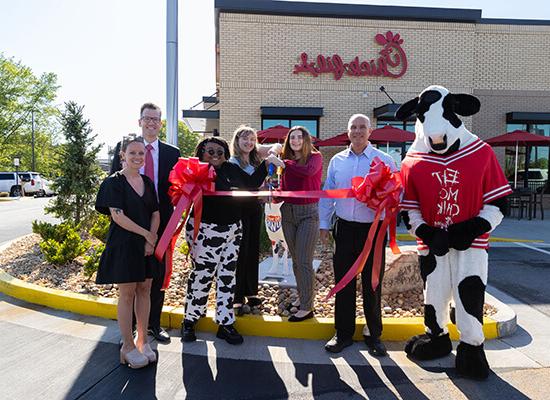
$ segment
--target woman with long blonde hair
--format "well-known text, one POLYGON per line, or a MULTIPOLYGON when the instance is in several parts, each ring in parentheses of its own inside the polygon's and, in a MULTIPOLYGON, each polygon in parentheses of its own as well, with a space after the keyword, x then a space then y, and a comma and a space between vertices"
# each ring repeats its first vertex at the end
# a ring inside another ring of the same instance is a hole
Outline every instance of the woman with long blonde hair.
MULTIPOLYGON (((319 233, 319 214, 317 198, 286 198, 285 203, 281 206, 282 228, 292 259, 292 264, 299 296, 299 310, 288 318, 289 322, 299 322, 313 317, 314 300, 315 294, 314 283, 313 256, 319 233)), ((320 190, 322 171, 322 155, 314 148, 309 130, 302 126, 294 126, 289 131, 283 145, 282 156, 285 166, 280 188, 286 191, 320 190)))

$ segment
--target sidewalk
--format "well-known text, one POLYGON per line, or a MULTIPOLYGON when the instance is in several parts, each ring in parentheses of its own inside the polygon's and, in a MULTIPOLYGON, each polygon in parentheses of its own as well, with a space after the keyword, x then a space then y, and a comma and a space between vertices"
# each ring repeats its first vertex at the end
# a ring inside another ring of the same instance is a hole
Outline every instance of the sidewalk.
POLYGON ((4 344, 1 358, 3 368, 0 376, 3 398, 17 400, 40 398, 55 399, 183 399, 251 398, 256 399, 338 399, 343 398, 356 399, 546 399, 550 372, 550 318, 490 287, 488 291, 510 304, 518 314, 521 327, 512 337, 486 342, 487 357, 494 372, 487 381, 477 382, 461 379, 454 373, 454 355, 430 362, 415 363, 404 356, 402 341, 387 343, 390 356, 380 359, 370 357, 363 343, 358 342, 333 357, 323 349, 324 341, 247 337, 242 346, 231 346, 207 333, 200 333, 198 342, 182 345, 178 339, 179 334, 175 329, 170 332, 173 339, 169 345, 152 345, 159 353, 159 363, 137 371, 118 364, 118 329, 115 321, 83 316, 27 304, 0 294, 0 333, 4 344))

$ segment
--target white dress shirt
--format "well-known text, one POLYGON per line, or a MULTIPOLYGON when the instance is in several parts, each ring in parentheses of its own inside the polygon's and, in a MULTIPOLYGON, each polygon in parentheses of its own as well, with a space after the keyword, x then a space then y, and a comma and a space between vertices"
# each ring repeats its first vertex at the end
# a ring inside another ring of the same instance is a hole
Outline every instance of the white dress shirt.
MULTIPOLYGON (((375 148, 369 143, 362 153, 358 155, 351 150, 351 146, 333 156, 328 166, 327 175, 323 189, 337 189, 350 188, 352 178, 357 176, 364 177, 369 173, 371 163, 375 157, 379 157, 394 173, 397 170, 394 161, 391 156, 384 152, 375 148)), ((322 198, 319 203, 320 223, 320 229, 330 229, 331 225, 331 221, 334 213, 338 217, 348 221, 366 223, 370 223, 374 221, 375 211, 369 208, 363 203, 353 198, 343 199, 322 198)))

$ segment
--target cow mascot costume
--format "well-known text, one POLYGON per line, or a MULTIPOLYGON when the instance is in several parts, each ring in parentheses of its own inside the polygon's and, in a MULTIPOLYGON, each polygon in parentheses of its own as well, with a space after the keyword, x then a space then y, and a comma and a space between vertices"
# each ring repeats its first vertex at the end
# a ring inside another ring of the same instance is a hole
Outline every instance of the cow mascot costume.
POLYGON ((466 94, 452 94, 442 86, 430 86, 414 99, 403 104, 396 113, 397 119, 404 120, 416 113, 416 138, 403 161, 401 173, 405 190, 401 206, 404 211, 404 220, 409 230, 417 239, 421 275, 424 282, 425 322, 426 334, 412 337, 404 349, 411 358, 427 360, 445 356, 453 350, 447 327, 450 318, 454 320, 460 333, 460 340, 456 352, 456 369, 460 375, 475 379, 487 379, 490 369, 483 349, 484 335, 482 330, 484 298, 488 272, 488 235, 501 222, 507 196, 511 189, 490 146, 468 131, 457 115, 469 116, 479 112, 480 102, 476 97, 466 94))

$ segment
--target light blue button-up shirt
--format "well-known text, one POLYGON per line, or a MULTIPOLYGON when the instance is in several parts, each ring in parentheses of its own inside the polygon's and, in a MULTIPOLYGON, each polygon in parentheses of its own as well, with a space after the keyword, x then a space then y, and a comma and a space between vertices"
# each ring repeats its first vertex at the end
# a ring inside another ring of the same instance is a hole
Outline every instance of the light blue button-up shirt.
MULTIPOLYGON (((369 173, 371 163, 375 157, 379 157, 384 163, 390 167, 393 172, 397 171, 395 163, 391 156, 384 152, 375 148, 370 143, 361 154, 357 155, 351 150, 351 146, 333 156, 328 167, 326 180, 323 189, 333 189, 350 188, 352 178, 358 176, 364 177, 369 173)), ((373 222, 375 214, 375 212, 364 204, 352 198, 346 199, 340 199, 322 198, 319 203, 320 221, 320 229, 330 229, 332 217, 335 211, 337 217, 344 219, 348 221, 367 223, 373 222)))

